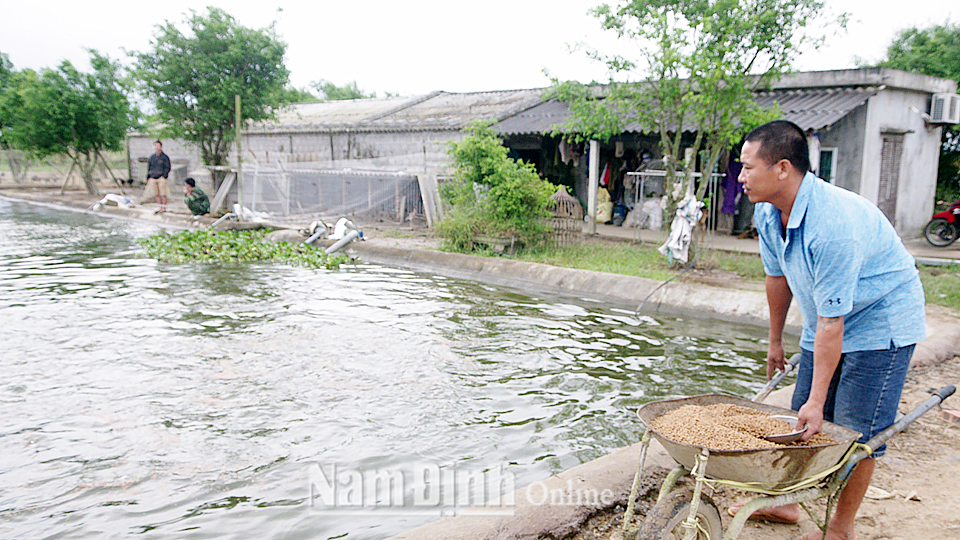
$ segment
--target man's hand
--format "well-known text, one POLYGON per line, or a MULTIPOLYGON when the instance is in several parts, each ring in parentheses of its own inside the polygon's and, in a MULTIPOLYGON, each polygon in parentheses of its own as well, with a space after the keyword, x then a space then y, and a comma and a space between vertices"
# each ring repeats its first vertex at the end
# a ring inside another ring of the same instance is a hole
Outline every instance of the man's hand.
POLYGON ((768 348, 767 363, 767 380, 769 380, 773 377, 775 370, 784 371, 786 367, 785 352, 782 343, 775 343, 771 342, 768 348))
POLYGON ((805 425, 808 429, 801 437, 801 441, 806 442, 815 434, 821 431, 823 426, 823 412, 824 404, 808 400, 800 409, 798 413, 798 420, 795 429, 798 430, 803 429, 805 425))

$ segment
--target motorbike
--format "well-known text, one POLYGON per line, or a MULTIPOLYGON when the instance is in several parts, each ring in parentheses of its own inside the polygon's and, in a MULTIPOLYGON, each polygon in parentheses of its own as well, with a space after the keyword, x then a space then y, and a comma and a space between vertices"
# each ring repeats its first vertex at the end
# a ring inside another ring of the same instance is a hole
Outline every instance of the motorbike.
POLYGON ((960 199, 951 205, 947 210, 938 213, 934 215, 924 228, 924 238, 932 245, 938 247, 946 247, 953 243, 960 235, 960 199))

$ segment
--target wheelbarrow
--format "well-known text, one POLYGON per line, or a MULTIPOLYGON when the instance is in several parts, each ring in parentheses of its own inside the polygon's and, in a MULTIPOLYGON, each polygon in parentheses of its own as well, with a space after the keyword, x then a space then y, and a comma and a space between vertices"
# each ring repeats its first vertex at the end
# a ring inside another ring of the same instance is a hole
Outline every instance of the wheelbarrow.
POLYGON ((638 540, 721 540, 734 540, 739 536, 748 517, 758 510, 799 502, 824 533, 837 499, 859 462, 909 425, 955 392, 954 385, 945 386, 919 406, 864 444, 857 443, 861 433, 824 421, 822 431, 837 442, 829 444, 738 450, 720 450, 674 441, 658 433, 651 425, 654 419, 686 404, 709 405, 715 403, 730 403, 777 415, 796 415, 793 411, 757 402, 784 377, 783 372, 752 400, 727 395, 713 394, 650 402, 638 409, 638 416, 647 428, 642 439, 640 463, 624 521, 624 531, 632 515, 640 475, 651 438, 656 438, 679 465, 667 475, 661 487, 656 504, 647 514, 637 536, 638 540), (761 495, 747 503, 739 510, 723 535, 721 516, 717 506, 703 490, 705 486, 727 485, 761 495), (825 520, 821 521, 804 503, 823 498, 827 499, 825 520), (679 479, 690 474, 695 480, 694 487, 674 490, 679 479))

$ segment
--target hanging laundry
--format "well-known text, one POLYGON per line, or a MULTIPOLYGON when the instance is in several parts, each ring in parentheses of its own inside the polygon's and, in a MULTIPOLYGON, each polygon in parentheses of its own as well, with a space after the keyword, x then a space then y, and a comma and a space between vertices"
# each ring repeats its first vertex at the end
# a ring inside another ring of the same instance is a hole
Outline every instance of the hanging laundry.
POLYGON ((573 160, 571 144, 564 139, 560 143, 558 149, 561 157, 561 161, 565 164, 569 164, 569 162, 573 160))
POLYGON ((697 200, 694 195, 687 195, 679 204, 671 228, 670 236, 664 244, 658 248, 659 252, 666 256, 671 263, 675 260, 686 263, 688 259, 688 250, 692 235, 693 228, 699 220, 702 214, 703 203, 697 200))
POLYGON ((600 185, 604 187, 608 186, 610 182, 610 176, 609 163, 604 165, 604 168, 599 181, 600 185))

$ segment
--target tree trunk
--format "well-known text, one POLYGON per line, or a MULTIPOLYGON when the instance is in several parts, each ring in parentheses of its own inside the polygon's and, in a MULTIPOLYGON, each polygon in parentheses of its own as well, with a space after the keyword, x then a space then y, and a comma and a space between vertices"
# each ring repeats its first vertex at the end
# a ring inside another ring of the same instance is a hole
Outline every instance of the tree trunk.
POLYGON ((88 153, 82 154, 79 153, 75 155, 69 154, 80 173, 88 193, 92 195, 99 195, 99 191, 96 186, 93 178, 93 174, 97 163, 96 154, 92 155, 88 153))
POLYGON ((30 165, 30 160, 25 153, 17 150, 9 149, 5 149, 3 152, 6 158, 10 170, 12 174, 12 178, 15 183, 20 183, 24 181, 30 165))

